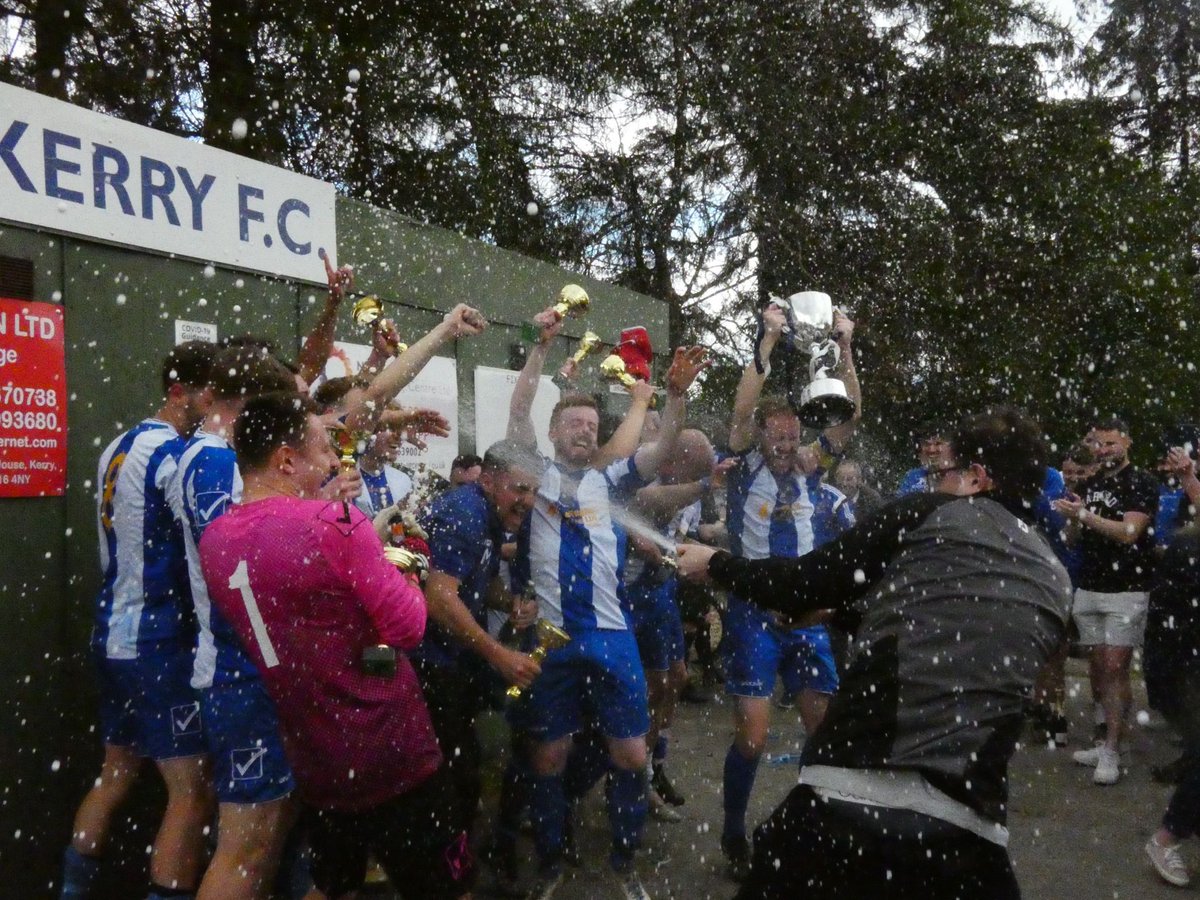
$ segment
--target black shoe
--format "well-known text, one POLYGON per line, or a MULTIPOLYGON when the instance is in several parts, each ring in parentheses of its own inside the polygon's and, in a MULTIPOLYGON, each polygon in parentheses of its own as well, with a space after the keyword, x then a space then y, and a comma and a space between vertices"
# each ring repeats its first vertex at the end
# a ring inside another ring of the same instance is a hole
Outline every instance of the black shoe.
POLYGON ((680 695, 680 700, 687 703, 702 704, 710 702, 713 698, 713 693, 709 690, 693 681, 689 681, 683 689, 680 695))
POLYGON ((1049 738, 1059 748, 1066 746, 1068 741, 1068 721, 1065 715, 1051 715, 1047 726, 1047 730, 1049 738))
POLYGON ((665 772, 663 765, 655 763, 652 767, 651 788, 670 806, 683 806, 687 799, 673 786, 665 772))
POLYGON ((735 882, 743 882, 748 878, 750 869, 751 849, 748 839, 744 835, 733 838, 721 838, 721 848, 727 862, 727 876, 735 882))
POLYGON ((1181 757, 1165 765, 1152 767, 1151 772, 1152 779, 1156 782, 1162 784, 1175 785, 1179 784, 1187 768, 1187 757, 1181 757))

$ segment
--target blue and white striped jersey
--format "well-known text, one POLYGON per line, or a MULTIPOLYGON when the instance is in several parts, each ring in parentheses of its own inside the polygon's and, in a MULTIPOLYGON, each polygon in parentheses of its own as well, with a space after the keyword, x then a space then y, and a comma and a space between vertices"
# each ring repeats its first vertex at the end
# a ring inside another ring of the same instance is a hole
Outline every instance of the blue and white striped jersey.
POLYGON ((770 472, 760 451, 755 447, 741 454, 741 463, 729 472, 727 478, 727 522, 732 554, 750 559, 777 557, 795 558, 810 552, 813 547, 813 508, 804 476, 794 472, 776 477, 770 472))
POLYGON ((514 561, 514 583, 521 591, 531 573, 542 616, 571 633, 600 629, 625 630, 628 626, 623 601, 622 577, 626 554, 626 532, 612 517, 612 504, 625 502, 648 482, 638 473, 632 456, 609 464, 603 471, 591 468, 573 471, 545 458, 540 487, 531 513, 519 537, 518 559, 514 561))
POLYGON ((812 525, 813 533, 813 549, 818 548, 838 537, 842 533, 855 525, 856 521, 853 505, 843 492, 822 480, 820 470, 807 477, 807 483, 810 501, 813 505, 812 525))
POLYGON ((199 429, 181 453, 178 470, 171 482, 168 495, 173 513, 183 528, 188 572, 198 628, 192 687, 197 690, 258 677, 257 671, 234 631, 211 603, 202 572, 198 547, 205 528, 241 499, 242 481, 237 467, 235 451, 224 438, 199 429))
POLYGON ((97 519, 103 583, 97 599, 92 645, 108 659, 134 659, 160 649, 172 652, 191 643, 193 631, 182 536, 167 504, 166 487, 175 472, 184 441, 170 424, 153 418, 144 420, 109 444, 99 460, 97 519))

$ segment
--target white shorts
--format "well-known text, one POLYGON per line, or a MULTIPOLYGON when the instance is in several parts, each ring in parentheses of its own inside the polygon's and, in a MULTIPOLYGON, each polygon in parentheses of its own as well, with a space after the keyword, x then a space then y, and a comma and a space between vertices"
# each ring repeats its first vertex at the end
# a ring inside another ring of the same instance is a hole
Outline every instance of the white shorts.
POLYGON ((1105 645, 1109 646, 1134 647, 1141 644, 1145 627, 1148 604, 1148 592, 1127 592, 1105 593, 1080 589, 1075 592, 1072 614, 1078 627, 1081 645, 1088 646, 1105 645))

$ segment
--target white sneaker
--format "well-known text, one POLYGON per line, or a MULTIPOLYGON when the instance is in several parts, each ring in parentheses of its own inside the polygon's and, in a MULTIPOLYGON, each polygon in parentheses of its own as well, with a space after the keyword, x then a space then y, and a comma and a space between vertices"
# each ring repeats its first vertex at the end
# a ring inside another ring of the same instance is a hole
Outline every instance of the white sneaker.
POLYGON ((1084 750, 1075 751, 1072 755, 1074 762, 1080 765, 1094 767, 1099 763, 1099 754, 1102 744, 1097 744, 1091 748, 1084 750))
POLYGON ((1190 882, 1190 875, 1180 852, 1180 845, 1162 846, 1152 836, 1145 845, 1145 851, 1157 872, 1164 880, 1173 885, 1183 887, 1187 886, 1190 882))
POLYGON ((1098 785, 1112 785, 1117 783, 1121 777, 1120 764, 1120 756, 1117 751, 1101 746, 1098 750, 1098 761, 1093 776, 1093 782, 1098 785))

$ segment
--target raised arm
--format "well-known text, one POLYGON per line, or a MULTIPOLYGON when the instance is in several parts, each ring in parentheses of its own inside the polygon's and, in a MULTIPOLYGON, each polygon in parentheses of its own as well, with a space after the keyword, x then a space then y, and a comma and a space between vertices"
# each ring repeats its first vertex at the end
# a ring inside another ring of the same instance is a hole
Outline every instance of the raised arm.
POLYGON ((561 330, 562 320, 552 314, 548 316, 541 314, 537 320, 541 327, 538 342, 529 350, 525 364, 519 375, 510 400, 510 410, 506 437, 528 446, 536 446, 537 439, 532 420, 532 407, 539 387, 540 379, 553 339, 561 330))
POLYGON ((631 456, 637 451, 641 435, 654 393, 654 388, 647 382, 639 381, 630 387, 631 405, 619 426, 605 443, 598 450, 592 464, 594 468, 602 469, 613 461, 631 456))
POLYGON ((353 270, 349 265, 334 270, 327 254, 323 258, 328 282, 328 294, 318 318, 299 352, 297 363, 300 375, 308 384, 315 380, 324 369, 333 347, 337 313, 346 293, 353 287, 353 270))
POLYGON ((847 422, 827 428, 823 433, 832 453, 840 454, 853 436, 862 413, 862 397, 852 353, 852 340, 855 323, 837 309, 834 316, 833 331, 839 350, 839 361, 833 375, 844 383, 849 398, 853 401, 855 408, 854 414, 847 422))
POLYGON ((458 338, 479 334, 487 324, 480 313, 465 304, 459 304, 433 329, 396 358, 371 382, 358 405, 347 413, 345 425, 352 430, 371 430, 377 422, 387 404, 416 376, 443 345, 458 338))
POLYGON ((657 442, 640 447, 635 456, 635 465, 640 475, 648 481, 654 478, 662 462, 674 454, 679 434, 683 427, 686 414, 686 393, 698 375, 709 363, 706 351, 702 347, 695 346, 686 348, 677 348, 671 365, 666 375, 667 396, 657 442))
POLYGON ((763 312, 764 337, 758 347, 758 359, 751 362, 744 371, 736 391, 730 428, 729 445, 732 452, 740 454, 758 442, 758 430, 754 422, 754 412, 761 395, 767 376, 770 372, 769 359, 781 336, 786 319, 783 310, 771 303, 763 312))

